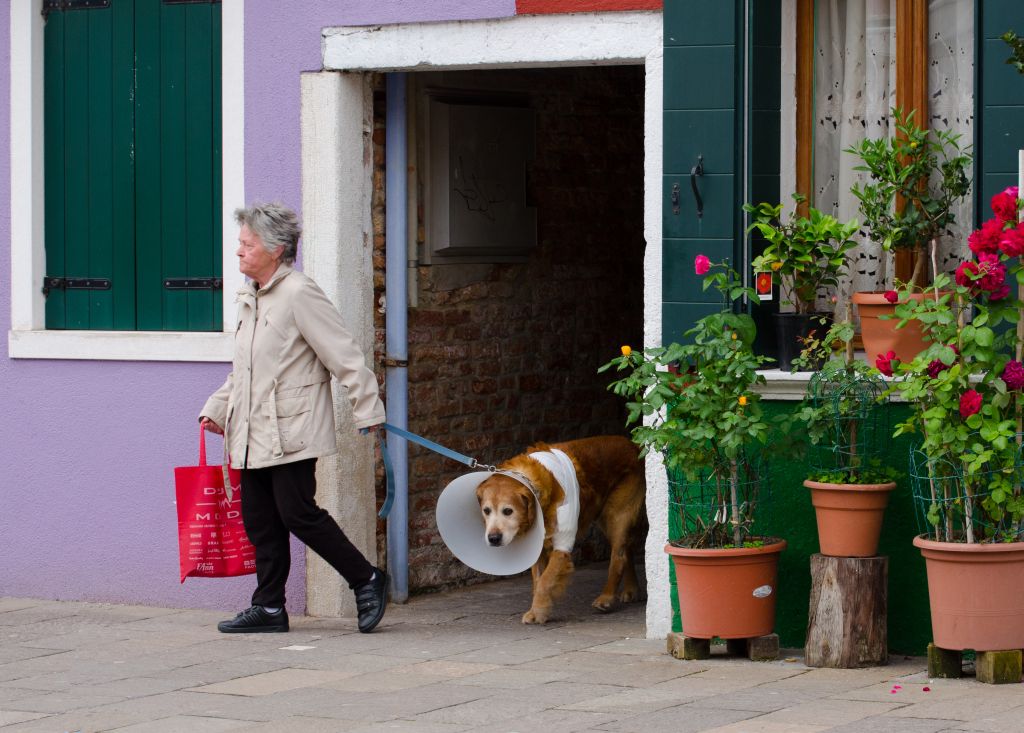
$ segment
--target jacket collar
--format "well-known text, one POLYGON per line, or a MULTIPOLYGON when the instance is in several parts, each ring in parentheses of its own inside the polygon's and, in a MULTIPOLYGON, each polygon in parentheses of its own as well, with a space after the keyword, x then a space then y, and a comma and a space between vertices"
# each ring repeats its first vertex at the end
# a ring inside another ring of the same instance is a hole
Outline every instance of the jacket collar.
POLYGON ((254 299, 258 292, 268 292, 279 282, 289 275, 294 270, 289 264, 281 264, 274 273, 268 282, 262 287, 257 290, 255 282, 251 280, 246 280, 245 284, 237 290, 237 297, 247 299, 254 299))

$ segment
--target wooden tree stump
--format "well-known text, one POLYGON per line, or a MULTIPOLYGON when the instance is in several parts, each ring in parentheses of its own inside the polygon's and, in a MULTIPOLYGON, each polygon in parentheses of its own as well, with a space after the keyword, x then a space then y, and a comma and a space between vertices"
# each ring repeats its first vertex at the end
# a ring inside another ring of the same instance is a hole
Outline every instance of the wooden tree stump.
POLYGON ((812 588, 810 597, 808 630, 805 651, 805 663, 813 667, 852 668, 875 666, 887 663, 887 579, 888 557, 847 558, 816 554, 811 557, 812 588))

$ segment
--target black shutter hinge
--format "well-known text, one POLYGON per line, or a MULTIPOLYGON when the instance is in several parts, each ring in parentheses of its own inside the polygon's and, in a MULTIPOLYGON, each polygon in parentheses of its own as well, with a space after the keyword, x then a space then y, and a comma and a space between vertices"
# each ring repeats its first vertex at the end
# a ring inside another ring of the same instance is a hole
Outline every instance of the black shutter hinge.
POLYGON ((166 278, 164 281, 164 287, 168 289, 177 290, 181 289, 194 290, 221 290, 223 282, 221 278, 166 278))
POLYGON ((52 289, 73 290, 110 290, 112 286, 111 280, 104 278, 76 278, 54 277, 44 277, 42 291, 46 297, 52 289))
POLYGON ((43 0, 42 13, 44 18, 52 12, 71 10, 101 9, 110 7, 111 0, 43 0))

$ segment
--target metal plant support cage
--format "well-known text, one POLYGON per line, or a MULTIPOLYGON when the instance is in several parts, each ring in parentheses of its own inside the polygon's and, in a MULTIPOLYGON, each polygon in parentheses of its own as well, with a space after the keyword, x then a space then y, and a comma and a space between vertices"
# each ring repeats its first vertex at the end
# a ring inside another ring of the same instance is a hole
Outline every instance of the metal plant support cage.
POLYGON ((729 466, 717 471, 703 470, 696 476, 689 477, 681 470, 668 470, 669 499, 669 543, 682 547, 697 548, 720 548, 737 546, 735 529, 739 530, 740 546, 757 541, 762 535, 763 514, 770 498, 770 484, 765 464, 759 459, 739 458, 736 463, 735 506, 733 500, 733 482, 729 466))
POLYGON ((992 504, 996 490, 1004 492, 997 504, 1004 504, 1006 497, 1024 497, 1024 451, 1018 442, 1014 467, 965 476, 962 465, 957 462, 942 458, 930 458, 918 448, 910 449, 910 469, 913 498, 919 533, 932 540, 943 542, 958 542, 995 543, 1024 541, 1024 521, 1015 521, 1008 511, 1000 518, 985 509, 992 504))
POLYGON ((857 483, 858 472, 880 466, 881 453, 891 434, 889 414, 885 408, 886 400, 885 396, 886 386, 878 377, 857 372, 849 372, 844 369, 815 372, 808 385, 808 399, 814 409, 824 411, 831 417, 817 446, 812 444, 808 463, 816 473, 847 473, 851 481, 836 481, 835 483, 857 483))

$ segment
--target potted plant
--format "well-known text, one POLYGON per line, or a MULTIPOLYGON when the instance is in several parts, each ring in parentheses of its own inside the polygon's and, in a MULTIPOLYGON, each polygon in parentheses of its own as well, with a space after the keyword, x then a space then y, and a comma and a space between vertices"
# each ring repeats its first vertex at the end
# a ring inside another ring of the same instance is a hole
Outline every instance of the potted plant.
POLYGON ((921 533, 914 541, 926 559, 934 643, 940 649, 998 651, 1024 648, 1024 461, 1022 457, 1022 417, 1024 413, 1024 364, 1020 361, 1024 344, 1024 287, 1012 294, 1008 281, 1024 282, 1024 224, 1018 224, 1021 203, 1016 186, 992 197, 994 216, 969 237, 973 257, 958 266, 954 280, 940 273, 928 298, 918 303, 902 305, 896 315, 918 321, 933 344, 909 363, 880 356, 876 367, 896 379, 892 388, 912 406, 911 416, 897 426, 896 434, 913 433, 922 441, 912 455, 911 471, 921 533), (973 310, 973 321, 966 323, 967 305, 973 310))
MULTIPOLYGON (((742 208, 753 216, 747 231, 758 231, 768 244, 752 264, 755 271, 771 271, 778 274, 780 283, 780 305, 792 307, 792 312, 774 313, 779 369, 789 370, 800 351, 800 344, 817 330, 822 335, 833 319, 833 313, 817 311, 817 302, 826 290, 836 288, 846 265, 846 254, 857 245, 851 238, 860 227, 855 220, 843 223, 811 206, 808 216, 801 216, 794 211, 783 221, 781 204, 760 203, 756 205, 746 204, 742 208)), ((797 206, 807 199, 802 195, 794 194, 793 198, 797 206)))
POLYGON ((645 419, 630 433, 644 454, 655 450, 663 456, 670 480, 670 541, 664 549, 673 559, 684 635, 699 639, 743 639, 767 635, 773 631, 778 554, 786 547, 785 541, 757 534, 757 514, 767 493, 766 472, 761 469, 761 457, 770 429, 753 386, 766 382, 758 371, 769 359, 752 352, 756 328, 749 314, 732 312, 731 305, 751 292, 725 264, 714 265, 702 254, 695 261, 696 274, 705 276, 704 288, 717 287, 726 301, 722 311, 700 319, 686 334, 690 342, 624 353, 601 368, 626 373, 609 387, 628 401, 629 424, 645 419))
POLYGON ((909 361, 927 346, 918 325, 890 319, 897 301, 921 297, 929 254, 934 275, 938 274, 937 243, 955 220, 954 208, 968 193, 971 184, 968 174, 972 162, 968 150, 960 148, 959 135, 946 131, 925 130, 915 123, 913 112, 906 114, 894 108, 895 137, 864 140, 844 151, 857 156, 862 163, 854 168, 868 174, 865 184, 854 184, 851 191, 857 199, 867 235, 891 255, 883 262, 887 267, 894 251, 911 251, 914 256, 913 274, 901 293, 891 290, 882 292, 854 293, 853 302, 857 305, 865 351, 870 355, 894 351, 900 360, 909 361))
POLYGON ((823 338, 810 340, 801 359, 824 360, 824 365, 811 377, 806 397, 793 419, 803 426, 809 443, 811 472, 803 486, 809 489, 816 516, 821 554, 840 557, 871 557, 877 553, 883 517, 892 490, 896 488, 896 470, 881 463, 879 456, 888 432, 887 412, 884 408, 886 385, 864 362, 853 358, 854 325, 848 311, 847 320, 834 325, 823 338), (846 344, 839 356, 833 349, 837 344, 846 344))

